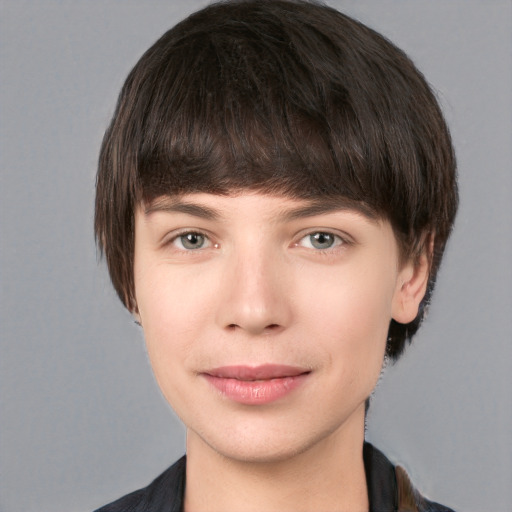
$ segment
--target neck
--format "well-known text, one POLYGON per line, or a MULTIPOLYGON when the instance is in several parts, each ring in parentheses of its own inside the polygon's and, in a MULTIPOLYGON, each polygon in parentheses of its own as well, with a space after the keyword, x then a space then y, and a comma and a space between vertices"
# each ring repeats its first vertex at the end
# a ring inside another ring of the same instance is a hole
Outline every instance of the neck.
POLYGON ((334 432, 305 451, 277 460, 255 462, 240 460, 220 454, 205 443, 196 433, 189 431, 187 438, 187 467, 185 501, 185 512, 207 511, 238 512, 255 512, 264 510, 270 512, 304 512, 313 510, 334 511, 366 512, 369 506, 364 465, 362 456, 364 437, 364 413, 363 424, 360 429, 349 428, 334 432))

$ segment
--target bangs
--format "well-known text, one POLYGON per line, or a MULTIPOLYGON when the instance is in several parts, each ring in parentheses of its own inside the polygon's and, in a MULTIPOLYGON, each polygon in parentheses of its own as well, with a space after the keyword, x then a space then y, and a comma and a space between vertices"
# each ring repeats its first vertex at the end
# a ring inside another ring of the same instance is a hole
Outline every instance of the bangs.
POLYGON ((315 198, 329 196, 342 196, 354 201, 376 202, 368 197, 371 183, 369 166, 360 143, 364 138, 357 131, 358 121, 351 107, 345 100, 347 92, 343 87, 332 85, 332 89, 319 96, 317 81, 301 63, 298 55, 290 50, 279 52, 279 45, 289 46, 287 42, 273 40, 269 48, 258 41, 215 33, 191 36, 164 59, 166 64, 150 82, 159 86, 144 108, 146 113, 142 142, 137 160, 137 195, 146 202, 159 196, 198 192, 226 194, 233 190, 246 189, 270 193, 278 193, 297 198, 315 198), (286 83, 291 75, 294 80, 292 85, 286 83), (338 126, 332 130, 334 120, 338 126))

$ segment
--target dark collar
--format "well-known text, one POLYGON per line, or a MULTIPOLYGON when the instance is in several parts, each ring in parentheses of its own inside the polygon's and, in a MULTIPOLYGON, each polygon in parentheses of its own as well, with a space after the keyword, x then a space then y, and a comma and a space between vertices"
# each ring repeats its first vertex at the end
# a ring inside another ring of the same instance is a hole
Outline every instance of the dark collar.
POLYGON ((378 512, 383 511, 394 511, 398 509, 397 496, 397 489, 395 473, 395 469, 391 462, 386 458, 384 454, 374 447, 369 443, 365 442, 363 448, 363 456, 367 483, 369 502, 369 510, 378 512))

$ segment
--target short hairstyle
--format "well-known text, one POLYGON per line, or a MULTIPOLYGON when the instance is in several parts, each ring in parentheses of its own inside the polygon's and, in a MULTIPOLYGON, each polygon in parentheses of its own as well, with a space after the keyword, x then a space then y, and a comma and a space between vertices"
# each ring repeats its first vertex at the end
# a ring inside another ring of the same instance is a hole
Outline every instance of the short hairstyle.
POLYGON ((390 323, 386 355, 396 360, 419 327, 431 294, 444 248, 454 221, 458 201, 455 158, 449 132, 434 94, 411 60, 387 39, 357 21, 323 4, 299 0, 236 0, 213 4, 189 16, 163 35, 139 60, 124 83, 113 118, 102 143, 97 178, 95 232, 98 246, 105 255, 113 285, 127 309, 136 311, 133 269, 134 251, 134 216, 137 205, 148 203, 161 196, 200 192, 226 195, 243 189, 304 199, 341 198, 391 223, 403 258, 415 257, 433 238, 429 284, 416 319, 408 324, 390 323))

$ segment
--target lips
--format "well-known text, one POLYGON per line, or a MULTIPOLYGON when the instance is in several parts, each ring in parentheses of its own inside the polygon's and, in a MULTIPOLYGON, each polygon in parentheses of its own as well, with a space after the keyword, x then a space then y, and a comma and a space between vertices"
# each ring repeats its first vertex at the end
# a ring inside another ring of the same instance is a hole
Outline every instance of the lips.
POLYGON ((202 374, 210 384, 218 390, 225 397, 236 402, 251 405, 266 404, 283 398, 293 391, 305 381, 310 373, 309 369, 285 365, 272 365, 250 366, 228 366, 212 369, 202 374))

